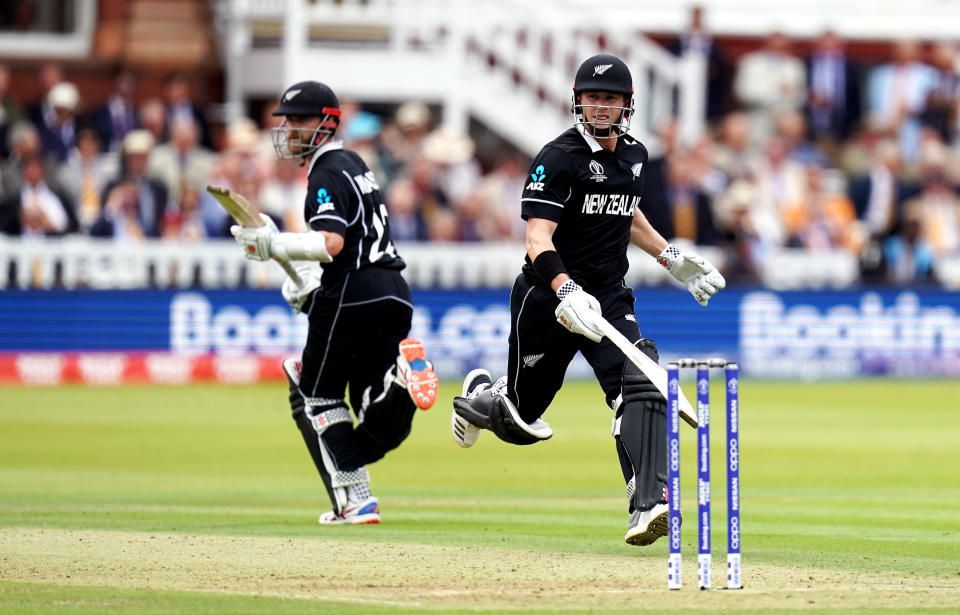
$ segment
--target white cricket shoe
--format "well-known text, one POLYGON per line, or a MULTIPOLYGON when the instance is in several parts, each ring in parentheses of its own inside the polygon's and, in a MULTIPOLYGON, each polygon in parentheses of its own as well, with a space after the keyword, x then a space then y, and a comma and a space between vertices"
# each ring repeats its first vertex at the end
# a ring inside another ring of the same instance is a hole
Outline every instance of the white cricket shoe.
POLYGON ((653 506, 649 511, 634 511, 631 515, 627 532, 624 539, 626 543, 641 546, 650 545, 661 537, 667 535, 669 527, 669 504, 661 503, 653 506))
MULTIPOLYGON (((454 440, 461 448, 468 448, 474 445, 479 437, 481 429, 460 416, 454 411, 451 417, 451 429, 454 440)), ((475 397, 492 384, 491 374, 485 369, 479 368, 471 371, 466 376, 463 384, 461 396, 469 400, 475 397)))
POLYGON ((438 379, 431 363, 426 360, 423 344, 417 340, 410 337, 401 341, 399 345, 400 354, 397 360, 397 380, 405 386, 412 399, 419 409, 424 410, 429 409, 437 399, 438 387, 438 379))
POLYGON ((318 519, 318 524, 323 525, 354 524, 380 524, 380 517, 377 497, 371 496, 360 502, 349 502, 342 512, 338 515, 333 511, 328 511, 322 514, 318 519))

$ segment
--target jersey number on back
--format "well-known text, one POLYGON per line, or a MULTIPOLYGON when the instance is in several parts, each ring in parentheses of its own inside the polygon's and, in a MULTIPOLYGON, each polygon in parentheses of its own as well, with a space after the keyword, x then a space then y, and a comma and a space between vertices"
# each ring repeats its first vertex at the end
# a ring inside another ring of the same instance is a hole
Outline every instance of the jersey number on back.
POLYGON ((379 216, 375 209, 372 213, 372 224, 377 234, 377 236, 371 247, 369 258, 369 262, 374 263, 378 261, 384 254, 394 257, 396 256, 396 251, 392 243, 385 236, 385 222, 388 215, 386 205, 381 203, 379 216))

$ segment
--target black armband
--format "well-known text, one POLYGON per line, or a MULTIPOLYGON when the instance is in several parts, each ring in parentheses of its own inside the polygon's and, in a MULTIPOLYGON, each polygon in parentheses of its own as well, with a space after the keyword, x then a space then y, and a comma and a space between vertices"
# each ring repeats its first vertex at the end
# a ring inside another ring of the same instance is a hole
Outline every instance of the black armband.
POLYGON ((558 253, 554 250, 547 250, 539 254, 533 262, 533 267, 538 276, 549 286, 554 278, 560 274, 565 274, 566 270, 558 253))

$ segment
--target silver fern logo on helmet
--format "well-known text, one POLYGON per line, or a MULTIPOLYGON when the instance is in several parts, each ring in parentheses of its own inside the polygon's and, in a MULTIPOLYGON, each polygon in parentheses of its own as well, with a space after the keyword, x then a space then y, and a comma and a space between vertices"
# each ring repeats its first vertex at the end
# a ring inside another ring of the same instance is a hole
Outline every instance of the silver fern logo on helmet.
POLYGON ((594 66, 594 71, 593 76, 602 75, 614 65, 611 64, 600 65, 594 66))

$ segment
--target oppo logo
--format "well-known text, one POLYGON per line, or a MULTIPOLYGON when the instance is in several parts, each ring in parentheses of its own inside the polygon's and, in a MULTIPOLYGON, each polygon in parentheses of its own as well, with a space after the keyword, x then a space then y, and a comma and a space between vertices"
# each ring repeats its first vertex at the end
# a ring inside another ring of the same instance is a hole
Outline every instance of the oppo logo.
POLYGON ((729 439, 728 445, 729 471, 738 471, 739 467, 739 458, 738 439, 729 439))

